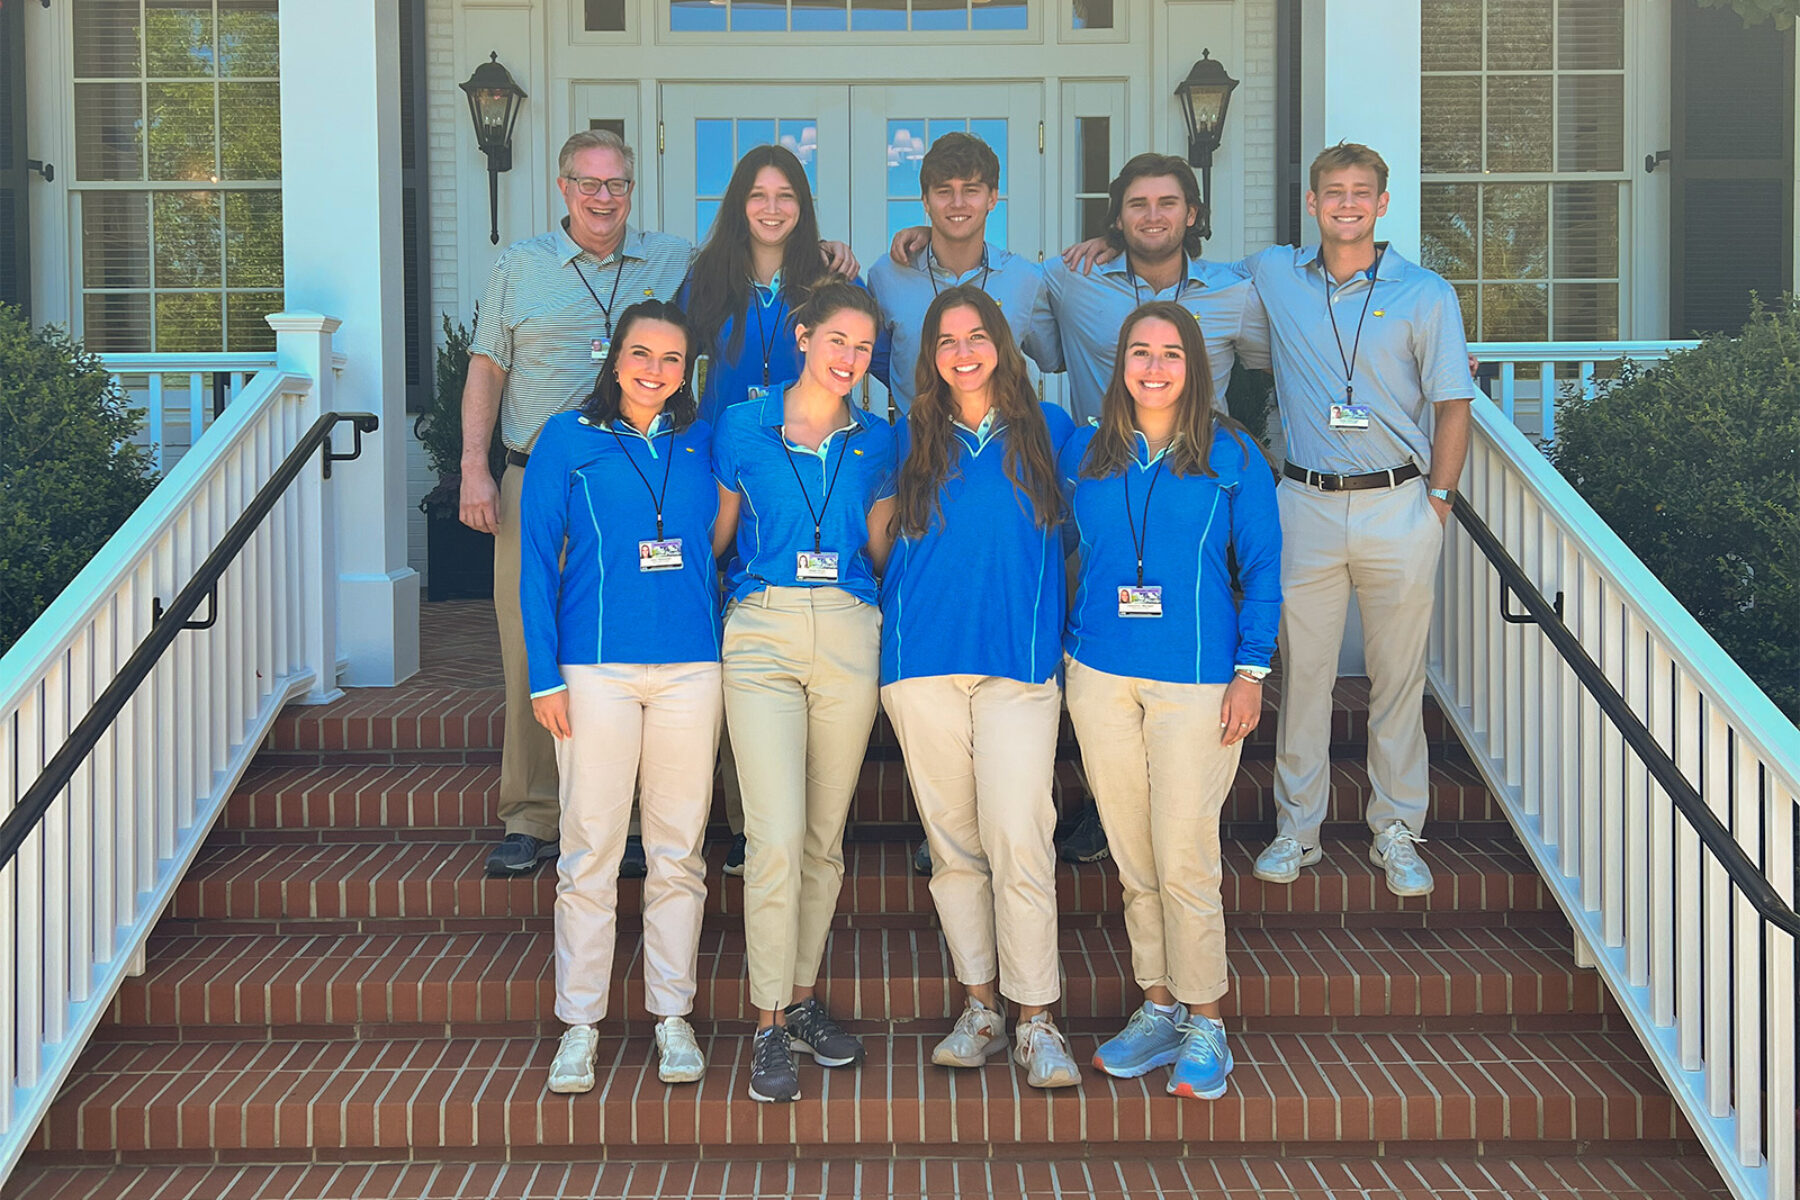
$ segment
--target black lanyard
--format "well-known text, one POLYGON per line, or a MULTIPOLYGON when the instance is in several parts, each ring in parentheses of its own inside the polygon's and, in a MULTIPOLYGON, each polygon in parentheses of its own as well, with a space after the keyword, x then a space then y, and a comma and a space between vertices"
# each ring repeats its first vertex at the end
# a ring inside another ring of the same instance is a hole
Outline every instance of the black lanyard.
MULTIPOLYGON (((1127 274, 1132 284, 1134 292, 1134 304, 1140 305, 1143 303, 1139 281, 1127 258, 1127 274)), ((1172 302, 1179 304, 1182 298, 1188 278, 1185 259, 1183 269, 1176 285, 1176 291, 1172 302)))
POLYGON ((1353 338, 1353 342, 1349 357, 1345 356, 1340 333, 1335 318, 1331 272, 1325 265, 1321 254, 1320 264, 1325 278, 1327 309, 1340 359, 1345 371, 1345 404, 1353 403, 1353 379, 1364 323, 1368 314, 1376 281, 1376 272, 1383 252, 1378 250, 1375 262, 1368 270, 1369 285, 1353 338))
MULTIPOLYGON (((815 530, 814 553, 822 551, 822 517, 829 509, 829 503, 845 458, 848 457, 847 441, 857 430, 853 425, 846 434, 845 445, 841 446, 838 460, 825 491, 819 508, 815 509, 797 467, 784 430, 778 430, 778 435, 790 466, 813 521, 815 530)), ((829 434, 825 442, 828 446, 829 434)))
POLYGON ((1144 556, 1148 541, 1148 521, 1150 513, 1150 503, 1168 448, 1158 455, 1142 509, 1142 531, 1141 536, 1132 512, 1129 482, 1131 466, 1127 466, 1124 472, 1124 486, 1125 508, 1137 562, 1137 585, 1141 587, 1144 583, 1144 556))
MULTIPOLYGON (((982 274, 980 280, 976 285, 978 289, 985 293, 990 271, 988 252, 984 242, 980 266, 982 274)), ((928 244, 926 251, 926 259, 927 275, 933 289, 934 299, 939 293, 938 284, 932 266, 935 256, 928 244)))
MULTIPOLYGON (((775 321, 773 331, 765 331, 759 285, 752 282, 751 306, 756 315, 759 339, 762 351, 762 386, 766 388, 770 385, 772 349, 783 326, 783 321, 775 321)), ((778 311, 785 314, 786 305, 784 288, 774 291, 778 311)))
MULTIPOLYGON (((674 458, 675 440, 672 434, 665 465, 665 471, 660 495, 651 485, 647 477, 632 458, 616 428, 609 427, 626 461, 638 475, 651 495, 656 512, 656 539, 660 541, 664 540, 664 525, 663 510, 672 464, 674 458)), ((651 444, 653 450, 652 434, 645 438, 647 444, 651 444)))
POLYGON ((623 272, 624 256, 621 249, 618 253, 618 265, 612 290, 608 302, 601 302, 597 293, 581 269, 576 259, 571 259, 570 263, 602 312, 605 322, 605 337, 610 342, 613 326, 611 305, 616 303, 618 291, 623 272))

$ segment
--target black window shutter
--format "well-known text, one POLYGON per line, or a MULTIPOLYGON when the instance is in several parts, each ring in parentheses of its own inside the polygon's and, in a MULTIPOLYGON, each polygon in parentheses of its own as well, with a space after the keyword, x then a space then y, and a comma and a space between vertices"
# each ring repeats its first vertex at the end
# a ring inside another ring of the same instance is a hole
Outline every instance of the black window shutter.
POLYGON ((25 112, 24 0, 0 0, 0 301, 20 308, 30 319, 29 178, 25 112))
POLYGON ((433 379, 433 337, 430 309, 428 190, 426 115, 425 25, 424 0, 400 0, 399 74, 400 86, 404 300, 406 339, 406 407, 409 412, 422 411, 433 379))

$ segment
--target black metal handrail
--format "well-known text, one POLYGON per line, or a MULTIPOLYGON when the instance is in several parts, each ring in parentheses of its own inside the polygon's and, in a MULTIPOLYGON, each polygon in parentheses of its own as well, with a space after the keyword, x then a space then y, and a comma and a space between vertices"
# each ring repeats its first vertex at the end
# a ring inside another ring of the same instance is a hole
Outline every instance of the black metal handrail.
MULTIPOLYGON (((325 446, 324 475, 329 478, 329 461, 342 461, 360 452, 362 434, 377 429, 380 421, 374 414, 329 412, 318 418, 166 609, 156 602, 151 632, 136 649, 0 825, 0 868, 10 863, 53 803, 178 635, 185 630, 209 627, 217 615, 217 582, 316 451, 325 446), (351 455, 332 455, 329 435, 336 425, 348 420, 358 434, 351 455), (190 620, 203 599, 209 602, 209 618, 200 624, 190 620)), ((320 670, 332 670, 333 664, 320 664, 320 670)))
POLYGON ((1503 616, 1516 623, 1536 623, 1656 782, 1662 788, 1736 886, 1766 921, 1800 938, 1800 913, 1786 903, 1642 722, 1562 620, 1562 595, 1552 602, 1542 594, 1464 497, 1457 495, 1452 510, 1467 533, 1497 571, 1503 586, 1500 603, 1503 616), (1517 594, 1529 614, 1520 618, 1509 612, 1508 595, 1517 594))

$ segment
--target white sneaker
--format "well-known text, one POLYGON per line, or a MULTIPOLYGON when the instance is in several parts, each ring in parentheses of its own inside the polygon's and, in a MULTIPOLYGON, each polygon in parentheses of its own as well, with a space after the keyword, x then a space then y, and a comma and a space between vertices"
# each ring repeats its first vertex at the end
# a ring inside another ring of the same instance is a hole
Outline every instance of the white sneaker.
POLYGON ((1015 1061, 1027 1069, 1027 1083, 1034 1088, 1050 1088, 1072 1086, 1080 1083, 1080 1072, 1071 1054, 1065 1037, 1056 1027, 1047 1013, 1040 1013, 1029 1020, 1020 1022, 1016 1029, 1015 1061))
POLYGON ((1425 840, 1401 821, 1395 820, 1373 838, 1370 853, 1370 862, 1384 869, 1388 888, 1395 895, 1404 897, 1428 895, 1434 890, 1434 882, 1430 869, 1419 856, 1415 845, 1425 840))
POLYGON ((594 1025, 576 1025, 566 1028, 549 1072, 549 1091, 559 1094, 575 1094, 589 1092, 595 1085, 595 1065, 597 1054, 598 1036, 594 1025))
POLYGON ((1322 849, 1318 847, 1304 847, 1296 838, 1283 834, 1276 837, 1256 859, 1253 870, 1254 877, 1267 882, 1281 884, 1291 884, 1298 879, 1300 868, 1317 864, 1322 858, 1322 849))
POLYGON ((937 1045, 932 1054, 932 1062, 940 1066, 974 1068, 982 1066, 988 1057, 1005 1050, 1008 1046, 1003 1014, 970 997, 952 1032, 937 1045))
POLYGON ((663 1083, 686 1083, 701 1080, 706 1068, 706 1062, 691 1026, 682 1016, 667 1016, 655 1024, 655 1039, 659 1057, 658 1076, 663 1083))

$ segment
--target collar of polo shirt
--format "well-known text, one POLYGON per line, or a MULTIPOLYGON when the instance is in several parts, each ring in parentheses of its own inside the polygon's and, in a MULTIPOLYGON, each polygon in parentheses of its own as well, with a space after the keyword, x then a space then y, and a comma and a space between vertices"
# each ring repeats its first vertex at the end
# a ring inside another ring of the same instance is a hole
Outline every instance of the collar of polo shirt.
MULTIPOLYGON (((647 258, 644 245, 645 239, 641 230, 628 225, 624 237, 616 254, 621 257, 643 260, 647 258)), ((561 264, 566 265, 586 251, 573 240, 568 231, 568 221, 565 217, 558 225, 557 232, 562 244, 561 264)))
MULTIPOLYGON (((1228 265, 1213 262, 1204 258, 1190 258, 1186 259, 1186 281, 1204 287, 1213 286, 1221 273, 1230 275, 1231 269, 1228 265)), ((1128 254, 1121 253, 1117 258, 1095 267, 1096 273, 1120 276, 1128 276, 1131 272, 1128 254)))
MULTIPOLYGON (((1395 279, 1401 272, 1405 262, 1397 252, 1389 253, 1390 242, 1380 241, 1376 243, 1378 256, 1375 264, 1359 273, 1365 278, 1378 279, 1395 279)), ((1301 251, 1301 265, 1305 267, 1317 266, 1322 272, 1326 270, 1322 257, 1322 244, 1315 244, 1301 251)))
MULTIPOLYGON (((779 429, 785 425, 785 387, 772 389, 761 401, 760 421, 764 426, 779 429)), ((844 402, 852 417, 851 426, 840 427, 835 433, 853 426, 868 428, 874 418, 874 414, 865 411, 845 397, 844 402)))

